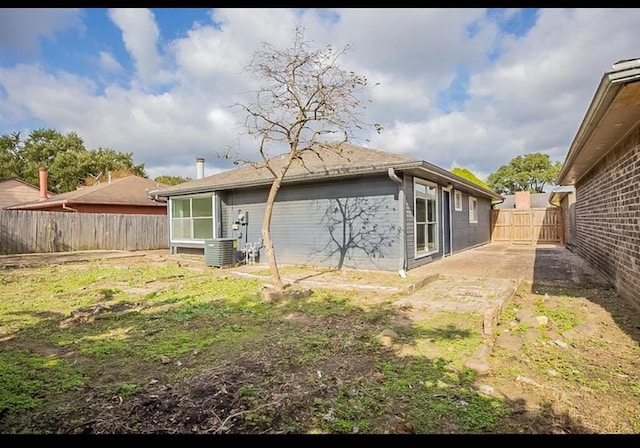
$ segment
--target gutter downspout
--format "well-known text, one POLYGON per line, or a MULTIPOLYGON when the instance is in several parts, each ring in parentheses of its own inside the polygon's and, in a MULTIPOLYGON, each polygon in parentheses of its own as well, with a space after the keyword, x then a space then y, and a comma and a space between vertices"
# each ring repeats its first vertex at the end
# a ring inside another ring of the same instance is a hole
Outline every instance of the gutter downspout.
POLYGON ((396 174, 393 168, 392 167, 388 168, 388 177, 398 184, 399 215, 400 234, 401 246, 401 254, 398 273, 402 278, 406 278, 407 257, 406 252, 406 234, 405 230, 406 226, 405 201, 405 196, 403 186, 403 181, 396 174))
POLYGON ((62 205, 62 209, 65 210, 71 211, 72 212, 76 212, 77 214, 78 210, 77 209, 67 206, 64 202, 62 205))

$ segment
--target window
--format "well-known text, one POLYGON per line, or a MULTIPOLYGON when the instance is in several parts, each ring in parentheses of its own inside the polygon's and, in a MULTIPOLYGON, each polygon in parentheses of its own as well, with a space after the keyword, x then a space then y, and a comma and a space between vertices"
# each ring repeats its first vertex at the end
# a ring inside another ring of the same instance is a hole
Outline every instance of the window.
POLYGON ((415 244, 416 257, 427 255, 438 251, 437 214, 436 186, 416 182, 414 179, 414 204, 415 244))
POLYGON ((469 198, 469 222, 472 223, 477 223, 478 221, 477 200, 476 198, 470 197, 469 198))
POLYGON ((455 210, 458 211, 462 211, 462 192, 457 190, 455 190, 454 193, 454 200, 455 210))
POLYGON ((177 198, 171 198, 170 202, 171 210, 171 240, 200 240, 213 238, 213 201, 212 196, 198 196, 200 197, 177 198))

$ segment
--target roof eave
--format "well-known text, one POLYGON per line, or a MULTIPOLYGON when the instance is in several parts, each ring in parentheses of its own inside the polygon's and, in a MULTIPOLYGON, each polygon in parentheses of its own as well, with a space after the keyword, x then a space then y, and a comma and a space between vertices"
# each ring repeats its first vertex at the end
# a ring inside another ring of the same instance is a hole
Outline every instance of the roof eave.
MULTIPOLYGON (((421 161, 413 161, 401 164, 384 164, 372 166, 353 168, 331 169, 321 172, 308 173, 291 176, 285 176, 282 184, 287 184, 310 181, 320 179, 333 179, 349 177, 359 175, 382 173, 386 173, 389 167, 403 167, 409 165, 418 167, 421 161)), ((151 197, 164 197, 179 196, 240 188, 244 188, 257 187, 271 185, 273 179, 268 179, 222 183, 215 185, 208 185, 179 189, 168 192, 163 190, 152 190, 147 193, 151 197)))
MULTIPOLYGON (((285 177, 283 184, 287 184, 322 179, 334 179, 369 174, 386 173, 390 167, 395 170, 404 171, 412 169, 418 169, 432 173, 475 191, 484 196, 503 201, 504 197, 492 191, 486 189, 450 172, 424 161, 417 160, 399 163, 391 163, 365 167, 341 169, 333 169, 322 172, 311 173, 285 177)), ((264 179, 257 181, 231 182, 214 185, 178 189, 169 192, 162 190, 152 190, 148 192, 149 197, 161 197, 166 198, 174 196, 181 196, 240 188, 245 188, 265 186, 272 184, 272 179, 264 179)))
MULTIPOLYGON (((618 93, 623 86, 628 83, 640 80, 640 64, 630 68, 614 71, 607 72, 603 76, 572 143, 570 147, 560 172, 555 181, 556 185, 565 185, 570 184, 567 178, 569 173, 574 163, 584 150, 589 139, 598 128, 599 124, 607 113, 618 93)), ((583 170, 583 174, 587 172, 597 163, 596 159, 589 167, 583 170)), ((608 151, 613 148, 607 148, 608 151)))
POLYGON ((497 193, 480 186, 449 171, 443 169, 437 166, 424 161, 422 161, 422 169, 439 175, 453 182, 464 185, 468 188, 477 192, 482 196, 490 197, 490 198, 503 201, 505 197, 497 193))
POLYGON ((67 199, 62 199, 64 200, 45 201, 34 203, 30 203, 18 204, 5 208, 9 210, 11 209, 18 210, 35 209, 44 208, 50 206, 55 206, 69 203, 67 199))

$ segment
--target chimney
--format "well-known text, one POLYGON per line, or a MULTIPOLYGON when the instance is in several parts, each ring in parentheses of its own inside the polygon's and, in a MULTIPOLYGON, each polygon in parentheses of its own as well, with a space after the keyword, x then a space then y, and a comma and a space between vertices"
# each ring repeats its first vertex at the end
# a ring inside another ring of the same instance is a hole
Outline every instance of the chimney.
POLYGON ((49 199, 48 198, 47 190, 48 192, 47 183, 47 171, 45 167, 41 166, 39 169, 39 180, 40 192, 40 196, 39 200, 42 201, 49 199))
POLYGON ((196 161, 196 169, 197 167, 196 179, 200 179, 204 177, 204 165, 205 159, 203 158, 197 158, 196 161))
POLYGON ((522 209, 527 210, 531 208, 531 199, 529 191, 519 191, 515 193, 515 209, 522 209))

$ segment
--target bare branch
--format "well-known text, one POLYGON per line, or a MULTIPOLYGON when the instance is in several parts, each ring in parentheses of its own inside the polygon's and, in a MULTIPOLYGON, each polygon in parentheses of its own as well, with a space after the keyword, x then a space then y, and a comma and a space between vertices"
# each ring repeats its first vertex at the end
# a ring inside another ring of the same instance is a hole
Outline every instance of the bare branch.
POLYGON ((303 26, 296 25, 291 48, 280 49, 269 43, 263 43, 261 49, 255 52, 245 71, 260 84, 252 104, 234 104, 245 113, 244 130, 258 142, 258 152, 264 161, 258 166, 268 169, 274 178, 268 197, 263 221, 262 232, 275 288, 281 292, 284 288, 278 272, 274 249, 270 234, 270 225, 275 199, 290 166, 296 162, 309 172, 305 154, 314 154, 322 160, 322 153, 328 151, 342 155, 342 145, 354 137, 354 132, 370 126, 380 132, 382 128, 376 124, 371 125, 362 121, 359 115, 365 108, 361 96, 368 92, 367 77, 345 70, 338 65, 338 60, 350 50, 350 44, 335 52, 331 45, 314 50, 305 38, 303 26), (286 145, 289 149, 286 161, 271 165, 270 150, 273 146, 286 145))

